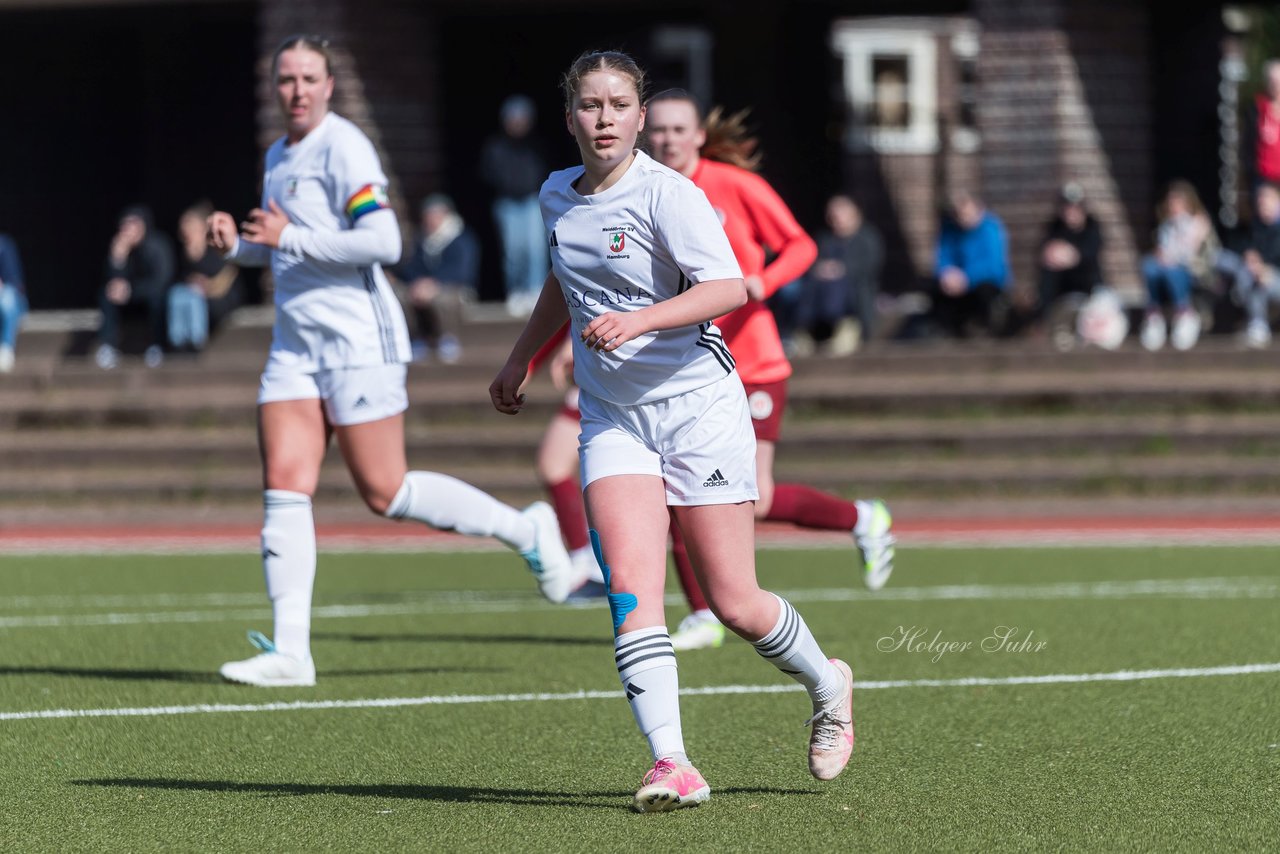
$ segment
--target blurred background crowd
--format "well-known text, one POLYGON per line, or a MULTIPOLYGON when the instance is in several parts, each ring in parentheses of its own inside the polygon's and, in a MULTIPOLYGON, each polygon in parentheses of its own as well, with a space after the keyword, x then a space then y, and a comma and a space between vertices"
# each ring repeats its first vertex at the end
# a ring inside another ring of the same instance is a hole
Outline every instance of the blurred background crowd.
POLYGON ((1280 78, 1280 12, 1273 6, 989 0, 887 3, 816 0, 658 3, 619 19, 592 4, 375 0, 99 3, 0 2, 0 68, 3 72, 0 203, 0 372, 14 367, 22 317, 32 310, 86 309, 98 312, 84 352, 106 370, 133 348, 153 367, 175 353, 198 352, 237 307, 269 302, 270 280, 227 264, 205 249, 200 224, 212 207, 243 213, 256 204, 262 148, 279 134, 262 56, 288 31, 323 31, 337 46, 340 85, 334 108, 363 127, 379 147, 405 234, 405 253, 394 273, 415 335, 415 357, 451 363, 461 358, 460 327, 475 309, 527 315, 549 264, 536 195, 546 173, 574 162, 555 89, 557 71, 584 47, 622 47, 652 70, 656 89, 682 86, 708 105, 744 110, 764 156, 761 170, 820 244, 813 267, 770 302, 791 352, 845 354, 882 339, 1025 337, 1065 349, 1085 344, 1190 350, 1207 334, 1231 334, 1243 347, 1269 346, 1280 280, 1280 78))

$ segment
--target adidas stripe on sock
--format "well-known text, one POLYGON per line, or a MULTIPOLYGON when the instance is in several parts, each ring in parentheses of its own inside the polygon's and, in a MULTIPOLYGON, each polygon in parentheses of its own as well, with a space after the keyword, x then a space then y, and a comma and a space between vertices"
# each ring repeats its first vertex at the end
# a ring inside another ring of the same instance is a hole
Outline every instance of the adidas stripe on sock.
POLYGON ((262 558, 267 591, 273 607, 273 642, 278 652, 300 660, 309 659, 310 613, 316 566, 316 542, 311 499, 305 494, 284 490, 269 489, 264 492, 264 523, 261 535, 262 558))
POLYGON ((671 756, 686 763, 679 707, 677 663, 666 626, 657 626, 624 633, 615 639, 615 661, 623 687, 640 730, 649 742, 654 759, 671 756))
POLYGON ((781 605, 778 621, 768 635, 753 644, 759 654, 779 669, 806 687, 815 707, 824 706, 837 699, 844 685, 842 677, 821 650, 803 619, 791 604, 781 597, 772 593, 781 605))

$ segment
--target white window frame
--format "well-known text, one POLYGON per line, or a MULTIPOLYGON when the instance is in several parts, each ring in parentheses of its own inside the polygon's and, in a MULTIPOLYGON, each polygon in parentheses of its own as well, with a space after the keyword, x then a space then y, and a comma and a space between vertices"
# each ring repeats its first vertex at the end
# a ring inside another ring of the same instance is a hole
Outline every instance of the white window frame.
POLYGON ((832 28, 831 48, 843 61, 843 85, 845 100, 855 118, 845 129, 845 146, 851 150, 898 154, 934 154, 940 149, 937 120, 938 98, 936 25, 925 24, 916 28, 900 21, 887 26, 870 25, 866 20, 836 21, 832 28), (903 129, 875 128, 865 124, 861 118, 870 115, 875 99, 872 69, 874 57, 886 54, 906 57, 908 65, 908 101, 910 108, 910 124, 903 129))

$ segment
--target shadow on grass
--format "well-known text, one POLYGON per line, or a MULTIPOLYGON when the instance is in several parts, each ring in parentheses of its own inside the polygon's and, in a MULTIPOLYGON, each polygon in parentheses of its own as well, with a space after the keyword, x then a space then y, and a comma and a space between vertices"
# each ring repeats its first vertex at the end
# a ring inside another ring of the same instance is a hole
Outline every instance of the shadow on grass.
POLYGON ((222 678, 214 671, 195 671, 146 669, 37 666, 24 666, 22 667, 0 667, 0 676, 14 675, 23 676, 28 675, 51 676, 128 681, 187 682, 191 683, 214 684, 223 682, 222 678))
MULTIPOLYGON (((322 795, 417 800, 456 803, 498 803, 537 806, 565 806, 595 809, 617 809, 631 799, 633 793, 627 790, 584 792, 512 788, 395 784, 371 785, 332 785, 289 783, 268 783, 201 780, 128 778, 72 780, 71 785, 104 787, 259 794, 270 797, 292 797, 322 795)), ((712 791, 723 796, 739 794, 816 795, 818 791, 757 787, 730 787, 712 791)))
POLYGON ((568 646, 613 646, 613 639, 606 630, 598 637, 577 637, 505 634, 496 635, 488 634, 372 633, 313 632, 312 641, 337 641, 359 643, 399 642, 432 643, 505 644, 568 646))
MULTIPOLYGON (((215 670, 201 671, 146 669, 123 669, 41 666, 24 666, 20 667, 0 667, 0 676, 48 676, 125 681, 181 682, 199 684, 228 684, 215 670)), ((489 673, 506 673, 507 669, 494 667, 472 667, 435 666, 429 667, 344 670, 319 670, 320 677, 356 677, 489 673)))

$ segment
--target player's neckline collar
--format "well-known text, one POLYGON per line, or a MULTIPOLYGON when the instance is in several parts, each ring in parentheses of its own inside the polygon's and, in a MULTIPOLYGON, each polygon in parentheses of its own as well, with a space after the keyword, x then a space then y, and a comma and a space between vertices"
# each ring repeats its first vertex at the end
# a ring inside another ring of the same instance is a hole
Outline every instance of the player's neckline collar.
POLYGON ((641 158, 648 156, 639 149, 633 149, 633 157, 627 168, 612 185, 589 195, 582 194, 575 185, 587 173, 584 165, 580 174, 569 182, 569 189, 578 200, 592 204, 596 204, 608 200, 625 184, 632 180, 631 176, 635 173, 641 158))

